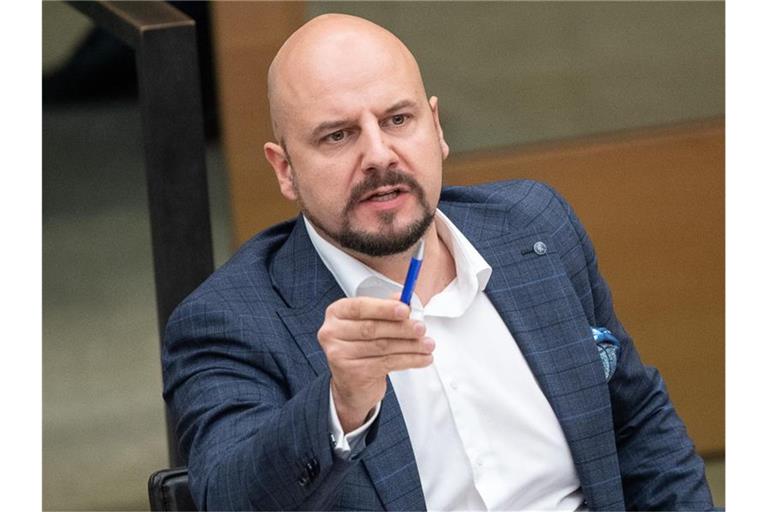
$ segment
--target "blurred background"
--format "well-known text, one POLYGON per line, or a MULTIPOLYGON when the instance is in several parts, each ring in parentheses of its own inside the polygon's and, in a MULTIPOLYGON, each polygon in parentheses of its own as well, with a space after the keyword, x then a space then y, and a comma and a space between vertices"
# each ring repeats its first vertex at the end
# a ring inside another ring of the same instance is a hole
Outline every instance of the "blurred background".
MULTIPOLYGON (((197 23, 215 265, 220 265, 244 241, 263 228, 296 212, 282 201, 260 148, 270 136, 264 95, 266 68, 283 39, 306 20, 324 12, 349 12, 387 26, 409 46, 420 63, 428 94, 439 95, 441 119, 452 153, 446 165, 446 183, 462 183, 528 177, 552 183, 574 205, 596 243, 602 271, 613 290, 618 313, 647 363, 659 367, 700 454, 704 457, 717 505, 725 506, 724 375, 724 2, 422 2, 251 2, 171 2, 197 23)), ((168 466, 141 120, 133 51, 68 4, 43 2, 43 502, 45 510, 148 510, 146 479, 152 471, 168 466)))

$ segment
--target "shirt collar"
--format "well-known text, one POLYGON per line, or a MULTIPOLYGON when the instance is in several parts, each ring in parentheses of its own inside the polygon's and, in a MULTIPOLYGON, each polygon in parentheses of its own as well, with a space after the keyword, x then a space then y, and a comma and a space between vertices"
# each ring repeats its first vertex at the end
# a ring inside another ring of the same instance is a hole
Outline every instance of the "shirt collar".
POLYGON ((452 222, 449 218, 438 209, 435 217, 438 234, 452 253, 456 265, 457 277, 461 284, 467 284, 471 281, 476 281, 477 291, 484 291, 491 276, 492 268, 464 235, 452 222))
MULTIPOLYGON (((402 285, 377 272, 321 237, 310 221, 303 216, 304 221, 311 241, 318 254, 347 297, 370 296, 384 298, 402 289, 402 285)), ((455 283, 458 287, 462 295, 474 297, 478 292, 484 290, 490 278, 493 269, 452 222, 438 208, 435 215, 435 222, 438 234, 452 253, 456 267, 457 278, 450 286, 455 283)))

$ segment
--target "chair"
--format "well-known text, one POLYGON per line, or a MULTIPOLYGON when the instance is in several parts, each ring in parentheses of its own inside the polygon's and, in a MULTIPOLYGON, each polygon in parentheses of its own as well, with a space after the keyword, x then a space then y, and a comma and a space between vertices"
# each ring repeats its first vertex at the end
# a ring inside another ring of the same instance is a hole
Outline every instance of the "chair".
POLYGON ((190 493, 188 485, 187 467, 180 468, 166 469, 155 472, 150 477, 148 483, 150 510, 154 512, 196 511, 197 510, 190 493))

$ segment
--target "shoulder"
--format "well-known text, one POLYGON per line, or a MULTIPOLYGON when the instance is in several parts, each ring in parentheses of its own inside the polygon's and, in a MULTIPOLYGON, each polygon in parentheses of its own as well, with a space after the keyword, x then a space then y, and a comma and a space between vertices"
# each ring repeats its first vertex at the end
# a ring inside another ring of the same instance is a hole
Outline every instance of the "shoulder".
POLYGON ((269 270, 270 264, 278 250, 283 246, 293 230, 296 220, 294 219, 273 226, 259 233, 242 245, 228 261, 216 270, 197 288, 181 302, 174 313, 175 316, 180 310, 206 308, 208 304, 214 303, 220 305, 226 303, 237 304, 270 303, 280 299, 273 291, 269 270))
POLYGON ((508 230, 522 229, 528 227, 534 227, 544 231, 558 230, 573 215, 571 207, 560 194, 547 184, 532 180, 509 180, 470 186, 461 186, 445 187, 442 192, 440 207, 449 217, 475 214, 491 211, 504 212, 508 230))
POLYGON ((564 200, 552 187, 547 184, 533 180, 507 180, 468 186, 452 186, 444 187, 441 194, 441 202, 448 203, 458 206, 467 205, 493 206, 524 209, 541 205, 551 205, 553 201, 557 201, 558 206, 567 206, 564 200))

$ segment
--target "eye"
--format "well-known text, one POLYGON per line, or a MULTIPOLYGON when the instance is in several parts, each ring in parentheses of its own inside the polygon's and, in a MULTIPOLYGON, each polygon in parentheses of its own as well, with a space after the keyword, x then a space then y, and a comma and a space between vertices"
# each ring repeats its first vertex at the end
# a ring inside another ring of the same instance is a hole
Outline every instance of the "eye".
POLYGON ((344 130, 338 130, 334 132, 333 132, 325 137, 325 139, 331 142, 340 142, 344 140, 346 136, 346 134, 344 130))
POLYGON ((400 125, 404 124, 406 120, 406 116, 403 114, 398 114, 393 116, 392 115, 391 121, 393 125, 400 125))

